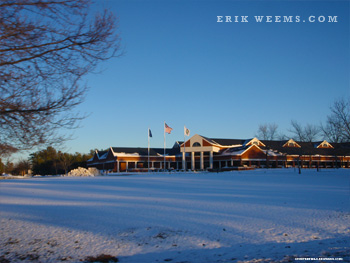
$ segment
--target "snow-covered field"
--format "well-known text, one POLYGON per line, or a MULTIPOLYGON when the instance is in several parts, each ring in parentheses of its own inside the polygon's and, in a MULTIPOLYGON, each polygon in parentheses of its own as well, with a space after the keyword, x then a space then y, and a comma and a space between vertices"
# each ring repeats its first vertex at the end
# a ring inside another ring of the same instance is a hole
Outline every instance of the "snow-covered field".
POLYGON ((89 256, 94 257, 104 254, 118 258, 120 262, 192 262, 301 262, 294 257, 343 258, 342 262, 349 261, 350 229, 350 170, 303 170, 301 176, 293 169, 278 169, 236 172, 209 173, 147 174, 124 176, 94 177, 65 177, 0 180, 0 262, 69 262, 94 261, 89 256))

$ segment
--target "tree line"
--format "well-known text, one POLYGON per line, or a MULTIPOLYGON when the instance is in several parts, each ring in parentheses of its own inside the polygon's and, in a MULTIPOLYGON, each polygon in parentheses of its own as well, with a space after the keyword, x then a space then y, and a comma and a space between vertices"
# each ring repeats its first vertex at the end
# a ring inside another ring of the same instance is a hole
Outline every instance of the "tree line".
POLYGON ((67 174, 71 170, 80 167, 87 167, 86 161, 92 157, 94 153, 94 150, 91 150, 89 154, 73 153, 67 153, 59 151, 50 146, 45 149, 35 152, 31 154, 28 160, 21 160, 16 163, 9 162, 3 163, 0 158, 0 174, 5 173, 19 175, 23 175, 27 174, 30 169, 33 175, 50 175, 67 174))
POLYGON ((288 130, 292 136, 290 136, 278 132, 278 125, 274 123, 259 124, 256 135, 259 139, 266 140, 285 140, 291 138, 297 141, 304 142, 311 142, 321 140, 326 140, 332 143, 350 142, 350 97, 348 98, 343 98, 336 100, 330 108, 330 114, 326 117, 326 122, 318 125, 308 123, 304 125, 300 124, 297 120, 291 120, 291 125, 288 130))

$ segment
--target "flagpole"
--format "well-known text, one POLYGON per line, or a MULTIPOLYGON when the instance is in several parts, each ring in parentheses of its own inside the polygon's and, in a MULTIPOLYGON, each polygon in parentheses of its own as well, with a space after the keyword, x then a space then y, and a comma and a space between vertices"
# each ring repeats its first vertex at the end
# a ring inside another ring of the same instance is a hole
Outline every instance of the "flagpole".
POLYGON ((150 163, 150 130, 148 127, 148 173, 150 171, 149 167, 150 163))
POLYGON ((185 138, 186 134, 185 129, 186 129, 184 124, 184 167, 183 168, 185 172, 186 170, 186 165, 187 167, 186 160, 186 149, 185 142, 186 142, 185 138))
POLYGON ((166 152, 166 142, 165 127, 165 120, 164 122, 164 165, 163 169, 165 172, 166 160, 165 156, 166 152))

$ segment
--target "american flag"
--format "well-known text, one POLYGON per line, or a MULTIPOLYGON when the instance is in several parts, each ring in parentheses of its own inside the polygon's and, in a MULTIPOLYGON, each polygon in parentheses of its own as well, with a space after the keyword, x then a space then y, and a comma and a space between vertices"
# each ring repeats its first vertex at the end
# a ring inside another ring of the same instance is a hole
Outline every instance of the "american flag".
POLYGON ((172 129, 173 128, 169 127, 165 122, 165 132, 169 134, 171 133, 172 129))

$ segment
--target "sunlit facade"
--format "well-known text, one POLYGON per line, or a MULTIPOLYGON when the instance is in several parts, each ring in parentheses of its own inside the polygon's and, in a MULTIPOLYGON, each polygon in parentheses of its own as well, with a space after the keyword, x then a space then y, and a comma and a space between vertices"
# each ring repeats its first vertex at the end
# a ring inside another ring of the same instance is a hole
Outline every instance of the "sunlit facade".
POLYGON ((263 168, 274 168, 291 167, 314 168, 318 169, 325 168, 350 168, 350 143, 330 143, 326 141, 312 142, 297 142, 292 139, 280 141, 260 140, 256 138, 246 139, 231 139, 209 138, 196 134, 184 142, 176 142, 172 148, 167 149, 164 157, 164 148, 151 148, 148 153, 148 148, 112 147, 104 151, 96 151, 93 157, 88 162, 88 167, 95 167, 101 170, 107 170, 113 172, 132 172, 170 170, 199 170, 218 171, 263 168))

